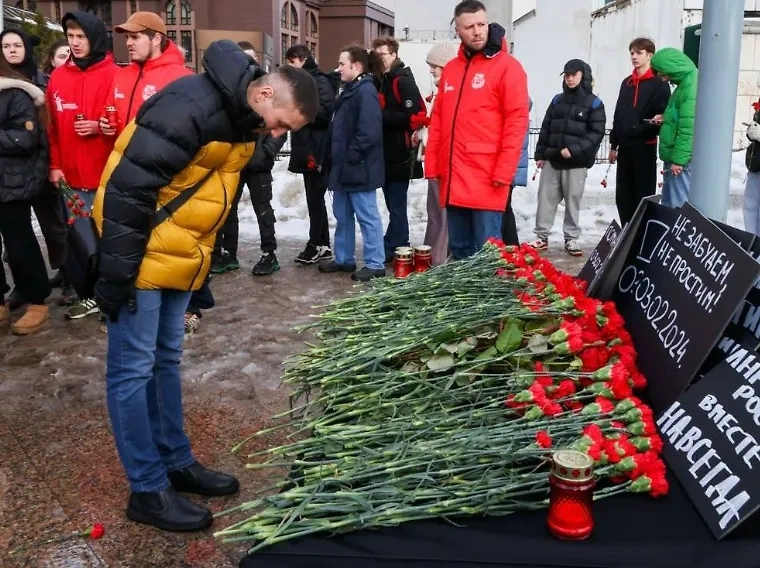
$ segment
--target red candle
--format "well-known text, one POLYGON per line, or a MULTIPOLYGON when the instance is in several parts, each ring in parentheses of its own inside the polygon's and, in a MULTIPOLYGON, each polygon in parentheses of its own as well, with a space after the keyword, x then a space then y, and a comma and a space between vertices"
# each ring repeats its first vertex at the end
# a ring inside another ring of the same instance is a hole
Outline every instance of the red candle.
POLYGON ((414 270, 417 272, 424 272, 432 267, 432 247, 427 245, 422 245, 414 248, 414 270))
POLYGON ((393 262, 394 271, 394 276, 397 278, 406 278, 414 271, 413 250, 409 247, 400 247, 395 250, 394 263, 393 262))
POLYGON ((559 538, 570 540, 580 540, 590 537, 594 525, 592 513, 593 493, 595 482, 593 472, 593 460, 585 453, 569 450, 563 450, 554 452, 550 477, 550 501, 547 521, 550 531, 559 538))

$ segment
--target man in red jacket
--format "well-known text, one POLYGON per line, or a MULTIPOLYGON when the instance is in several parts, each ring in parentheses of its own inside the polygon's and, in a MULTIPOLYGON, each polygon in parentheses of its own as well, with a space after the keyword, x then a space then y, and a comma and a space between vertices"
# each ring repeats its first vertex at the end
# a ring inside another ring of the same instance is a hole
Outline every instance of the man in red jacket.
POLYGON ((105 116, 101 121, 101 129, 104 134, 112 136, 121 133, 125 126, 134 119, 142 104, 172 81, 192 73, 185 65, 184 57, 176 45, 168 39, 166 25, 159 15, 152 12, 137 11, 125 23, 113 29, 118 33, 126 35, 126 42, 131 61, 130 65, 119 69, 115 77, 107 105, 116 108, 117 124, 110 124, 105 116))
POLYGON ((478 0, 462 0, 455 9, 456 29, 462 43, 457 57, 446 65, 439 83, 439 89, 432 115, 426 157, 426 178, 439 180, 440 206, 446 208, 449 227, 449 247, 455 259, 467 258, 479 250, 489 237, 500 237, 502 215, 506 206, 511 183, 516 173, 529 122, 529 100, 526 75, 520 63, 508 53, 504 29, 497 24, 488 24, 485 6, 478 0))
MULTIPOLYGON (((71 51, 71 59, 53 72, 48 85, 46 97, 50 122, 48 129, 50 152, 50 181, 56 185, 62 180, 77 190, 87 209, 91 208, 101 175, 114 144, 114 138, 103 135, 99 127, 99 120, 103 116, 115 73, 118 68, 107 48, 107 33, 104 24, 89 12, 72 12, 65 15, 62 22, 71 51)), ((69 308, 66 315, 71 319, 79 319, 99 311, 94 299, 84 298, 69 308)))

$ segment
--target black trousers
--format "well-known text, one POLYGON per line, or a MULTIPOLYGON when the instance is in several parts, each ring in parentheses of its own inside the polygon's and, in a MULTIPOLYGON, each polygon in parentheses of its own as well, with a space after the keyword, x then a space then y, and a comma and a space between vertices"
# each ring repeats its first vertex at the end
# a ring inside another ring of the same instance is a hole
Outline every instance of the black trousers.
POLYGON ((272 198, 272 177, 271 172, 256 172, 246 169, 241 172, 239 185, 233 203, 231 211, 222 228, 217 234, 214 251, 214 256, 221 256, 222 248, 232 255, 236 257, 239 240, 239 226, 238 207, 244 186, 248 185, 252 204, 258 223, 260 234, 260 245, 262 252, 273 253, 277 247, 275 235, 275 227, 276 217, 271 204, 272 198))
POLYGON ((510 189, 507 204, 502 219, 501 231, 502 239, 506 245, 513 245, 518 246, 520 245, 516 222, 512 205, 512 199, 515 188, 513 185, 510 189))
POLYGON ((330 247, 330 243, 328 215, 325 201, 325 197, 328 187, 328 178, 325 172, 315 172, 303 173, 307 205, 310 224, 308 244, 316 248, 322 246, 330 247))
POLYGON ((656 193, 657 185, 657 147, 655 143, 645 145, 620 148, 618 152, 616 182, 616 203, 621 223, 624 227, 631 220, 641 200, 656 193))
MULTIPOLYGON (((0 204, 0 232, 8 251, 8 262, 16 289, 22 298, 31 304, 42 305, 51 292, 47 271, 41 250, 33 229, 31 218, 32 205, 28 202, 11 202, 0 204)), ((0 262, 0 299, 9 289, 3 264, 0 262)))

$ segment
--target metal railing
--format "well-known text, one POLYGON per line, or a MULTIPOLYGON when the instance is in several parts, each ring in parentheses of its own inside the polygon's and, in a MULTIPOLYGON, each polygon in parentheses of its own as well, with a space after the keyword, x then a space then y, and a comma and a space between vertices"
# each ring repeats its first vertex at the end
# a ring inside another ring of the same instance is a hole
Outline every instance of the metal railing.
MULTIPOLYGON (((606 130, 605 135, 596 157, 595 164, 607 163, 609 154, 610 146, 609 134, 611 130, 606 130)), ((535 153, 535 149, 540 132, 540 128, 529 128, 529 157, 532 161, 535 153)), ((277 157, 278 160, 285 156, 289 156, 291 151, 290 140, 290 135, 277 157)))

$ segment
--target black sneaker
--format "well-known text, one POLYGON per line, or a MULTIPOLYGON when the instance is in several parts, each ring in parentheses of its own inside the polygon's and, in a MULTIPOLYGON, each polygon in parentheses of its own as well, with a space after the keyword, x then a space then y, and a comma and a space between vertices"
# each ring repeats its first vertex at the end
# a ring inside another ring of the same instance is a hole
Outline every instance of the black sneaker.
POLYGON ((295 257, 295 262, 301 264, 308 265, 317 263, 320 259, 320 252, 318 248, 310 244, 307 244, 304 250, 295 257))
POLYGON ((342 265, 337 263, 337 262, 333 260, 331 261, 323 261, 319 263, 318 268, 319 272, 327 273, 348 272, 353 273, 356 269, 356 264, 342 265))
POLYGON ((319 249, 319 261, 329 260, 333 259, 333 254, 329 246, 320 246, 319 249))
POLYGON ((240 264, 235 255, 232 255, 226 252, 223 252, 221 257, 212 260, 211 273, 216 274, 221 274, 225 272, 237 270, 240 268, 240 264))
POLYGON ((387 275, 385 269, 371 269, 365 266, 361 269, 351 274, 351 279, 356 281, 367 282, 375 278, 384 277, 387 275))
POLYGON ((270 275, 281 269, 275 254, 271 253, 265 252, 252 270, 252 274, 258 276, 270 275))

